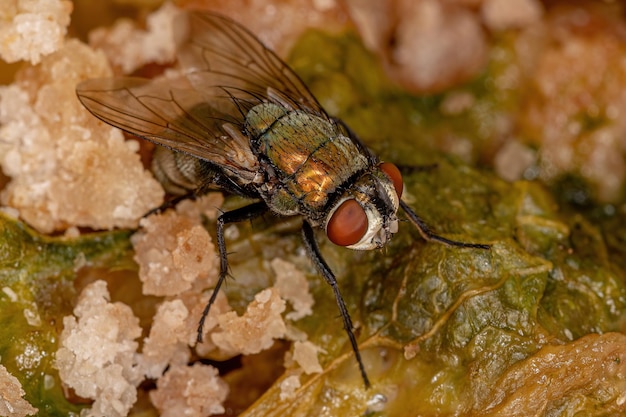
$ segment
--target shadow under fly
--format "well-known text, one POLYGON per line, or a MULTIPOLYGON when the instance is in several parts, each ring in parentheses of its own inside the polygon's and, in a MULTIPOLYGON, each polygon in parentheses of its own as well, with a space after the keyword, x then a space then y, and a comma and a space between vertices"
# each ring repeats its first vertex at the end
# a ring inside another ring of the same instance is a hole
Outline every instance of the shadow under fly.
POLYGON ((86 80, 77 86, 78 99, 91 113, 105 122, 159 145, 153 161, 153 171, 169 191, 196 196, 216 188, 254 200, 250 205, 221 214, 217 221, 217 242, 220 259, 220 272, 218 281, 198 326, 198 341, 202 340, 204 322, 228 273, 228 263, 224 229, 227 224, 253 219, 268 211, 280 216, 303 216, 302 239, 312 261, 332 289, 365 386, 371 386, 359 350, 350 316, 339 289, 335 276, 321 255, 314 233, 315 228, 324 229, 329 240, 338 245, 357 250, 369 250, 383 247, 398 229, 397 211, 400 207, 425 239, 454 246, 487 249, 489 245, 454 241, 437 235, 401 200, 403 185, 401 173, 393 163, 380 161, 344 124, 329 116, 297 75, 279 58, 244 27, 225 17, 207 12, 189 12, 180 14, 174 23, 181 76, 172 79, 152 80, 130 77, 86 80))

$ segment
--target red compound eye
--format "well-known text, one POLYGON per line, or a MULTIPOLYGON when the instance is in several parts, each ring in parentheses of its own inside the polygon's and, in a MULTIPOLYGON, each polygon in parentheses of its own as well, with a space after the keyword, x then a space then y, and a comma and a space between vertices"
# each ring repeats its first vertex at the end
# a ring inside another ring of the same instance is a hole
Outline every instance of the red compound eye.
POLYGON ((388 162, 384 162, 379 165, 380 170, 384 173, 390 178, 392 182, 399 199, 402 195, 403 191, 403 183, 402 176, 399 169, 393 164, 388 162))
POLYGON ((335 244, 341 246, 350 246, 359 242, 368 230, 368 221, 367 216, 364 210, 355 199, 350 199, 343 202, 332 215, 326 227, 326 232, 329 239, 335 244))

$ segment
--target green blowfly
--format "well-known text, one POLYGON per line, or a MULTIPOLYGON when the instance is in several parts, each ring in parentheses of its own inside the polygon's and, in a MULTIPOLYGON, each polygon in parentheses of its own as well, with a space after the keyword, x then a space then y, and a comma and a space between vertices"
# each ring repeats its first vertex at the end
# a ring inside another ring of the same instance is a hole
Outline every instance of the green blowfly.
POLYGON ((310 257, 333 291, 366 388, 370 384, 360 353, 349 314, 338 287, 335 276, 321 255, 314 234, 314 228, 322 228, 333 243, 353 249, 368 250, 383 247, 398 229, 397 212, 400 206, 424 238, 450 245, 486 249, 488 245, 453 241, 432 233, 425 224, 401 199, 403 184, 400 170, 391 163, 381 161, 340 121, 329 116, 301 80, 287 65, 245 28, 228 18, 208 12, 187 12, 180 15, 175 22, 178 50, 177 57, 183 76, 156 81, 133 77, 88 80, 78 85, 77 94, 84 107, 103 121, 158 145, 153 162, 153 170, 168 191, 179 195, 179 199, 197 196, 216 188, 255 200, 249 205, 220 215, 217 222, 217 238, 221 263, 219 279, 198 326, 198 341, 201 341, 204 321, 228 272, 228 263, 224 231, 225 225, 254 218, 268 211, 281 216, 303 216, 302 239, 310 257))

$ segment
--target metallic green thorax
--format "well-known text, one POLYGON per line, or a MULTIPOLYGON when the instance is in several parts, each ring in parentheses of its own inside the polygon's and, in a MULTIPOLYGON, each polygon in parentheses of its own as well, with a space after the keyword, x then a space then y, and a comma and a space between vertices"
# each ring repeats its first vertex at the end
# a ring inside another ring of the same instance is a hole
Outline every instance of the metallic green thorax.
POLYGON ((269 173, 263 195, 270 207, 282 214, 287 215, 299 213, 303 214, 324 213, 330 197, 343 184, 356 173, 368 168, 368 159, 349 137, 344 136, 336 126, 326 119, 304 111, 287 109, 276 104, 264 103, 252 108, 246 118, 246 126, 252 138, 252 150, 270 165, 269 173))

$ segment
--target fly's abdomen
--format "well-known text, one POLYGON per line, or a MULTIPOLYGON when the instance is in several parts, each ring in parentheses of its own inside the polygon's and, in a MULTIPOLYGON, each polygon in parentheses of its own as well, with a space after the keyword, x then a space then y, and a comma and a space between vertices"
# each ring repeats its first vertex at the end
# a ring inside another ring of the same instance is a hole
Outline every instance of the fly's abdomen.
POLYGON ((279 184, 281 199, 291 198, 293 204, 303 208, 310 213, 319 211, 325 207, 331 194, 354 174, 366 168, 368 163, 367 159, 354 144, 352 140, 342 135, 330 121, 303 111, 290 111, 272 104, 263 104, 252 109, 247 119, 258 152, 266 157, 273 166, 279 184))
POLYGON ((182 195, 188 192, 196 190, 202 184, 201 171, 201 160, 185 153, 177 152, 158 146, 156 146, 152 162, 152 170, 155 176, 163 186, 168 193, 176 195, 182 195))

